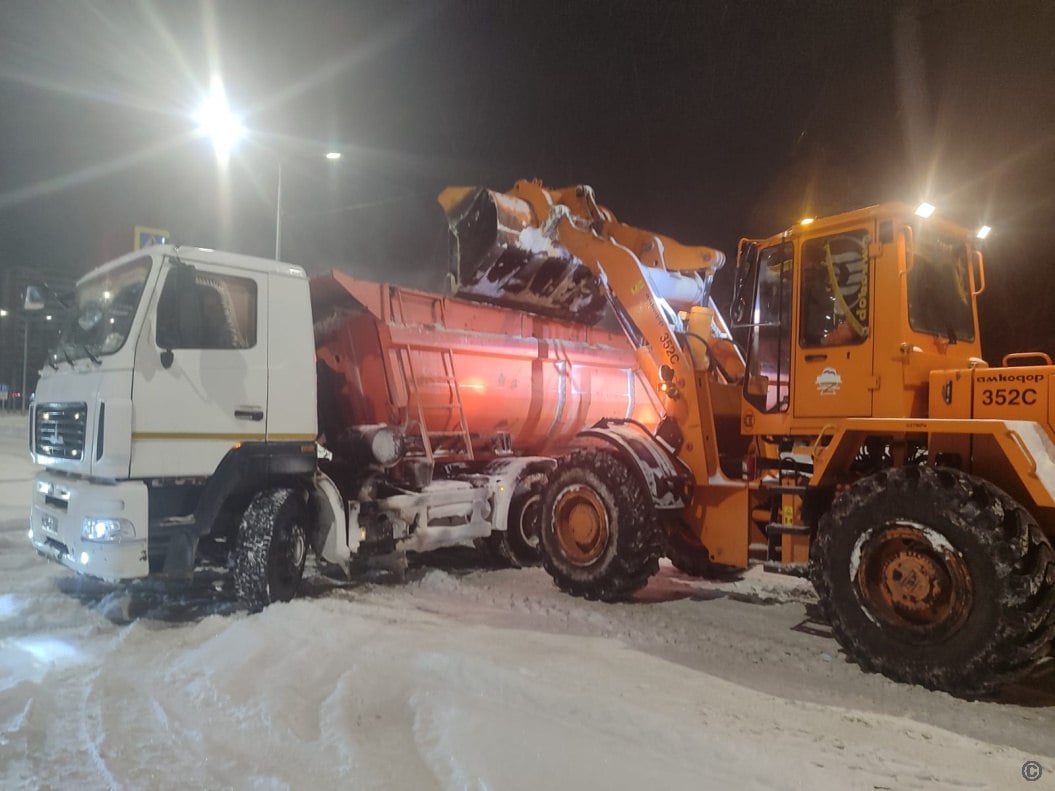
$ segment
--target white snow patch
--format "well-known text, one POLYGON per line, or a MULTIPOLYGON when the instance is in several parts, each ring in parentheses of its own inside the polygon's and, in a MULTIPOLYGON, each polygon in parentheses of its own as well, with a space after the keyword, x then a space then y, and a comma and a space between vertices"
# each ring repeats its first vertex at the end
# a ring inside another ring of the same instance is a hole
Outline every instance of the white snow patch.
POLYGON ((1023 761, 1039 760, 1046 774, 1055 771, 1049 740, 1055 726, 1055 680, 1041 678, 1028 693, 1030 706, 967 702, 869 675, 838 659, 838 644, 808 623, 812 593, 806 581, 752 570, 736 581, 713 583, 681 576, 667 564, 635 601, 613 606, 561 595, 541 569, 487 571, 453 566, 428 571, 407 584, 356 583, 246 616, 210 585, 167 595, 147 586, 117 587, 86 581, 36 556, 25 537, 31 470, 25 458, 24 432, 0 421, 0 471, 13 473, 0 484, 0 789, 103 788, 611 789, 670 788, 717 789, 970 787, 1007 788, 1018 782, 1023 761))

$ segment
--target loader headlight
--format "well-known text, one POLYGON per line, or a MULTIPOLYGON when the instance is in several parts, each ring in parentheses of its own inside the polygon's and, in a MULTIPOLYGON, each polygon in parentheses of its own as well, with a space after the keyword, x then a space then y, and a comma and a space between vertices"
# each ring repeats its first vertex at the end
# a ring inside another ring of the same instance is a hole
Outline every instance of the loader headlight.
POLYGON ((120 518, 109 518, 87 517, 82 521, 81 538, 86 541, 99 542, 115 542, 135 538, 135 532, 134 525, 128 520, 120 518))

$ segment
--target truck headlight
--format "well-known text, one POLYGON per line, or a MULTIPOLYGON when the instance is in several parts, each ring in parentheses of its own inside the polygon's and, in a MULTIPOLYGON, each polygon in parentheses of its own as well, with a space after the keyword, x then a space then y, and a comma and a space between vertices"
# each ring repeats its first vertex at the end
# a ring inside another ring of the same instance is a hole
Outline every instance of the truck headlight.
POLYGON ((118 518, 85 517, 82 523, 81 538, 86 541, 101 542, 115 542, 135 538, 135 531, 134 526, 129 520, 118 518))

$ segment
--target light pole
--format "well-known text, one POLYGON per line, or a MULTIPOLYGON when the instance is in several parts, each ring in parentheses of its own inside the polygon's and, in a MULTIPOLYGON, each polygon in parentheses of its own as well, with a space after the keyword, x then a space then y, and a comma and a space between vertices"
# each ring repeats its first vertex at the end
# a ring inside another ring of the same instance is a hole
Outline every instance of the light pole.
MULTIPOLYGON (((10 404, 9 399, 11 394, 6 382, 3 386, 5 389, 2 396, 3 400, 0 404, 4 409, 10 409, 10 404)), ((5 308, 0 308, 0 320, 9 317, 9 311, 5 308)), ((10 370, 5 367, 0 375, 6 379, 10 372, 10 370)), ((7 336, 6 327, 0 332, 5 341, 7 336)))
POLYGON ((28 341, 30 314, 27 313, 23 315, 24 321, 24 341, 22 361, 22 381, 20 395, 20 406, 22 411, 25 411, 27 398, 26 397, 27 382, 28 362, 28 341))
MULTIPOLYGON (((282 261, 282 158, 276 158, 277 166, 279 169, 279 183, 275 189, 274 202, 274 257, 275 261, 282 261)), ((341 151, 326 151, 326 160, 334 162, 341 158, 341 151)))
MULTIPOLYGON (((233 112, 228 104, 222 82, 214 78, 209 96, 195 114, 195 119, 198 123, 198 131, 212 140, 217 159, 221 165, 226 165, 232 149, 247 133, 240 117, 233 112)), ((275 220, 275 259, 280 261, 282 253, 283 197, 283 156, 275 155, 276 168, 277 172, 275 220)), ((325 152, 325 159, 332 162, 341 159, 341 153, 337 151, 325 152)))
MULTIPOLYGON (((41 311, 45 308, 45 301, 40 289, 35 286, 26 286, 21 314, 24 322, 24 337, 22 363, 22 383, 20 395, 20 408, 25 411, 27 404, 28 364, 28 356, 29 346, 28 342, 31 318, 34 313, 41 311)), ((46 320, 50 321, 53 316, 47 315, 46 320)))

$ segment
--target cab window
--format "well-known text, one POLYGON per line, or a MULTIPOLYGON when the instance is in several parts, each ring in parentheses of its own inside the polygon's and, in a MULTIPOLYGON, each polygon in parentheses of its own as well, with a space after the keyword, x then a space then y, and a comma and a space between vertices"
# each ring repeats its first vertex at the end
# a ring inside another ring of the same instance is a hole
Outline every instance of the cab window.
POLYGON ((808 240, 802 246, 802 274, 800 344, 805 348, 860 344, 869 336, 869 261, 868 252, 870 237, 867 231, 859 230, 808 240))
POLYGON ((790 366, 793 247, 789 242, 763 249, 759 255, 753 311, 750 322, 749 373, 745 383, 746 397, 757 409, 766 412, 787 412, 790 400, 790 366))
POLYGON ((257 338, 257 298, 256 283, 252 279, 195 271, 192 279, 172 277, 171 271, 159 298, 157 318, 156 343, 160 349, 243 349, 255 346, 257 338))
POLYGON ((918 236, 907 278, 908 306, 909 322, 912 329, 918 332, 947 337, 950 341, 974 341, 975 333, 966 245, 961 242, 944 238, 921 231, 918 236))

